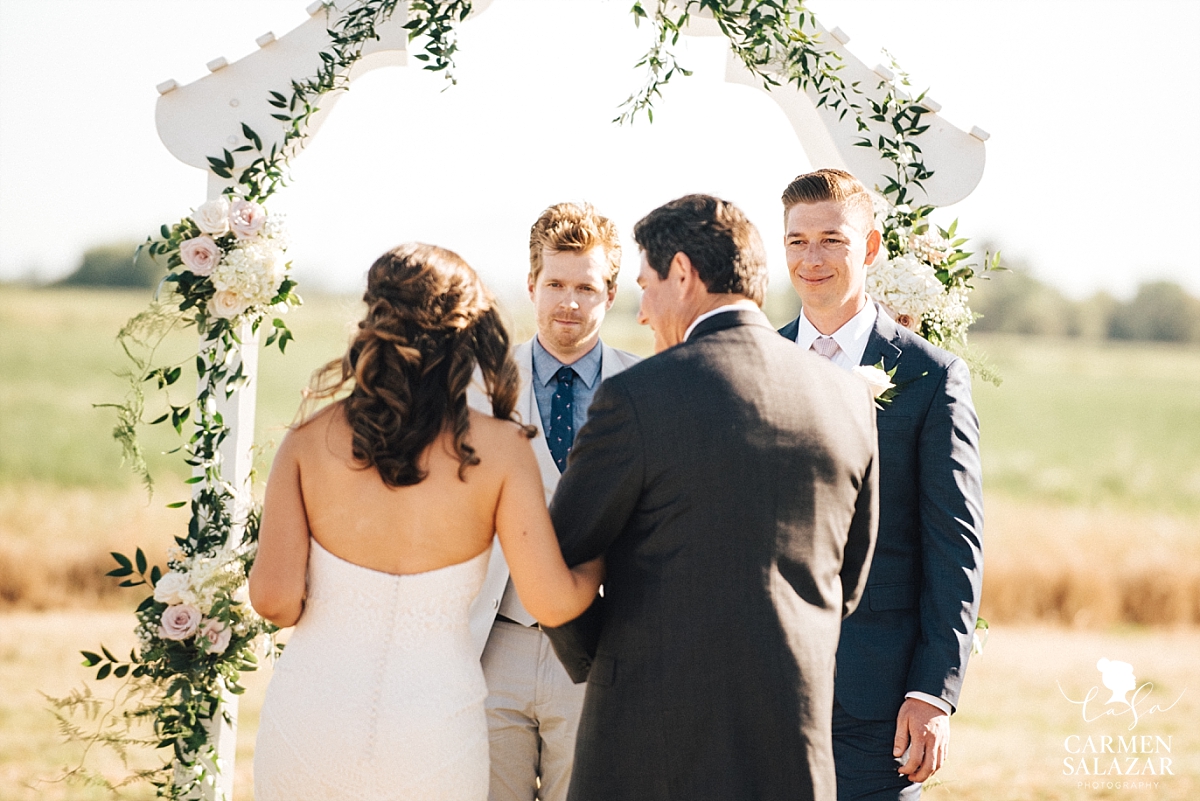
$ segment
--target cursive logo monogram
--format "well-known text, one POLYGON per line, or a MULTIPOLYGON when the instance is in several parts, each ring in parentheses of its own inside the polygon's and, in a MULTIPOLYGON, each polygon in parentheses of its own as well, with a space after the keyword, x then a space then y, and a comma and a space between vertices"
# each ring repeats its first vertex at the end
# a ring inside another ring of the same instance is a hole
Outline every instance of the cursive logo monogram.
POLYGON ((1126 730, 1133 730, 1142 718, 1172 709, 1182 697, 1183 693, 1168 705, 1148 703, 1155 687, 1152 681, 1137 685, 1132 666, 1128 663, 1102 658, 1097 662, 1097 669, 1101 672, 1103 685, 1111 692, 1110 698, 1101 705, 1097 700, 1103 693, 1094 685, 1081 700, 1072 699, 1059 685, 1060 692, 1067 701, 1080 707, 1084 722, 1091 723, 1104 717, 1130 715, 1130 722, 1126 730))

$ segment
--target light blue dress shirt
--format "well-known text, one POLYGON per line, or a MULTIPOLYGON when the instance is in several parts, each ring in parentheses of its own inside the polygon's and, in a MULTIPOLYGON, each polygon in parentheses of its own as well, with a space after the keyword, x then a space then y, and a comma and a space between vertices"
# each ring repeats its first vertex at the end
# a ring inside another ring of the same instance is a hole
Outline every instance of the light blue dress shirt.
MULTIPOLYGON (((573 422, 576 435, 586 420, 587 413, 598 386, 602 363, 602 349, 598 340, 596 345, 586 354, 571 365, 578 377, 573 386, 573 422)), ((556 373, 564 364, 546 350, 535 335, 533 343, 533 382, 541 423, 542 437, 549 431, 552 398, 557 387, 556 373)))

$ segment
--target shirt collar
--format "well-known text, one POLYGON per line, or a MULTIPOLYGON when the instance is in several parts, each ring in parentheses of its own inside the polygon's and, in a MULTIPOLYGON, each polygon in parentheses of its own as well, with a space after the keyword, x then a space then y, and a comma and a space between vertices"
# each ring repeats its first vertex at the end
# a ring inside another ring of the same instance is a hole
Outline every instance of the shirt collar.
MULTIPOLYGON (((832 337, 849 360, 856 365, 860 363, 879 313, 876 304, 868 297, 865 305, 858 313, 832 334, 832 337)), ((799 346, 806 350, 810 348, 817 337, 822 335, 805 316, 802 309, 800 316, 796 341, 799 346)))
POLYGON ((749 300, 738 300, 731 303, 720 306, 702 314, 697 317, 692 322, 686 330, 683 339, 686 342, 694 330, 702 321, 721 313, 748 309, 759 310, 758 306, 749 300))
MULTIPOLYGON (((554 356, 540 343, 540 339, 535 335, 533 342, 533 367, 536 380, 544 386, 549 384, 555 377, 558 370, 565 365, 554 356)), ((602 358, 601 342, 597 341, 596 345, 582 357, 571 364, 579 379, 590 389, 596 381, 600 373, 602 358)))

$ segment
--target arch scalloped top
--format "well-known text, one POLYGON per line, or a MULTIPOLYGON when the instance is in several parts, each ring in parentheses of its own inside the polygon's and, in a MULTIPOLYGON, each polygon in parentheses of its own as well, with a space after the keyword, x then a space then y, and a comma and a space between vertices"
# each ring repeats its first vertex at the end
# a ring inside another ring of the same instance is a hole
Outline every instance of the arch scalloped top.
MULTIPOLYGON (((182 87, 170 80, 160 85, 156 116, 158 134, 169 151, 183 163, 209 171, 209 159, 244 142, 243 123, 259 134, 265 151, 283 144, 286 125, 271 115, 279 111, 268 103, 271 91, 280 91, 315 74, 321 64, 320 53, 330 47, 331 14, 353 5, 352 0, 338 0, 330 4, 315 1, 307 8, 311 18, 281 38, 269 33, 256 39, 260 49, 230 64, 221 58, 208 63, 210 74, 182 87)), ((817 90, 802 91, 786 81, 768 91, 731 51, 727 55, 726 81, 755 87, 767 93, 787 116, 812 165, 841 167, 869 184, 884 183, 895 168, 873 149, 855 145, 864 135, 851 114, 840 120, 838 111, 817 106, 817 90)), ((985 132, 976 127, 966 133, 937 114, 941 106, 927 98, 921 104, 932 112, 923 119, 930 127, 918 137, 924 163, 934 173, 916 193, 916 199, 942 208, 962 200, 979 184, 985 164, 985 132)), ((390 19, 376 29, 380 39, 365 44, 362 57, 346 74, 348 81, 383 66, 407 66, 406 6, 400 4, 390 19)), ((891 73, 883 67, 869 68, 845 46, 850 39, 836 28, 831 31, 816 23, 824 47, 841 58, 845 83, 857 83, 868 101, 882 96, 891 73)), ((335 91, 322 99, 320 111, 310 118, 306 131, 312 137, 335 105, 339 92, 335 91)), ((684 33, 691 36, 722 35, 714 22, 694 15, 684 33)), ((475 0, 472 17, 490 8, 491 0, 475 0)), ((226 185, 234 183, 210 173, 210 182, 226 185)), ((875 134, 887 129, 873 128, 875 134)))

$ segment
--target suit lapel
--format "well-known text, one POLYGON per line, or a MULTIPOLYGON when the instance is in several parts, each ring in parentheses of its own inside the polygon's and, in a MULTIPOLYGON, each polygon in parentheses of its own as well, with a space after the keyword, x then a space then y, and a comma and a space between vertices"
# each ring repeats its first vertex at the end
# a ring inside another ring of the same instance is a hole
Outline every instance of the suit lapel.
MULTIPOLYGON (((876 322, 869 338, 860 365, 877 366, 882 360, 885 371, 894 368, 901 354, 901 350, 896 343, 898 339, 898 331, 896 323, 876 304, 877 312, 876 322)), ((793 339, 796 334, 793 330, 793 339)))

